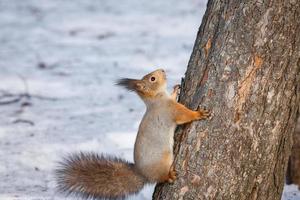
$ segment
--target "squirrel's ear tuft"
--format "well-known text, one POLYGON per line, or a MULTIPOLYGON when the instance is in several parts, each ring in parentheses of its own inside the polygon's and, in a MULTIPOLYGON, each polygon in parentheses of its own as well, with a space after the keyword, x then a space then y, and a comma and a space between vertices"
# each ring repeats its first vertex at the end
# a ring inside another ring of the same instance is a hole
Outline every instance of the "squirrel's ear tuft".
POLYGON ((136 91, 140 89, 139 86, 140 88, 139 80, 133 79, 123 78, 121 79, 120 79, 116 81, 116 85, 121 86, 129 90, 130 91, 136 91))

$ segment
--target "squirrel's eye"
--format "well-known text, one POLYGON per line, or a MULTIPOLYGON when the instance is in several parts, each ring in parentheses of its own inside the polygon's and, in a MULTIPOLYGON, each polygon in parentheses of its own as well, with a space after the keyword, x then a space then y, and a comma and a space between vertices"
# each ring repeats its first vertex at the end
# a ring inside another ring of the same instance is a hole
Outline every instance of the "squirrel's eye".
POLYGON ((155 81, 155 77, 151 77, 150 79, 152 82, 155 81))

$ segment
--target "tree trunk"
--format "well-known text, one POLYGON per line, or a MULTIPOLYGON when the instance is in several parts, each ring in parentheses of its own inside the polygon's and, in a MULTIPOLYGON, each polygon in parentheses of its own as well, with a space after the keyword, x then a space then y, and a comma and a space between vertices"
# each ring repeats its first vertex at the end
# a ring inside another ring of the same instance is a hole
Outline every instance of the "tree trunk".
POLYGON ((297 184, 300 190, 300 118, 298 118, 298 122, 293 137, 293 144, 292 151, 289 162, 288 166, 287 177, 287 183, 290 184, 297 184))
POLYGON ((205 121, 194 122, 185 126, 179 127, 175 135, 175 167, 179 176, 174 184, 161 184, 157 186, 152 199, 195 199, 240 200, 251 199, 273 200, 280 199, 284 183, 284 179, 292 143, 292 134, 294 130, 298 113, 298 104, 300 97, 300 2, 296 0, 251 0, 245 1, 233 0, 229 1, 209 0, 188 66, 182 86, 180 101, 192 109, 196 109, 200 104, 210 109, 213 113, 212 119, 205 121))

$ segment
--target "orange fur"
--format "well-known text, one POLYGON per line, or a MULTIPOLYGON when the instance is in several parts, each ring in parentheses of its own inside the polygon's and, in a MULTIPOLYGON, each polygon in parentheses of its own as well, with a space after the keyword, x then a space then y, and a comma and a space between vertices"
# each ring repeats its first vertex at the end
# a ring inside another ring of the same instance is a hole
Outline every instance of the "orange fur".
POLYGON ((175 102, 174 101, 173 108, 174 119, 177 125, 178 124, 182 124, 187 123, 192 121, 206 118, 208 115, 207 111, 203 110, 193 111, 189 109, 183 105, 179 103, 175 102))
MULTIPOLYGON (((204 119, 209 116, 209 112, 205 110, 194 111, 189 109, 176 101, 180 88, 179 84, 175 86, 171 95, 167 94, 166 77, 165 70, 159 69, 146 75, 141 79, 136 79, 124 78, 117 81, 117 85, 123 86, 130 91, 136 92, 142 99, 148 108, 141 122, 135 144, 134 153, 135 164, 115 157, 92 154, 77 154, 70 157, 63 162, 61 168, 57 170, 58 186, 62 191, 88 198, 103 199, 123 199, 128 195, 136 193, 143 188, 144 184, 156 182, 174 182, 176 178, 176 172, 173 165, 173 144, 174 132, 177 124, 184 124, 195 120, 204 119)), ((256 63, 258 66, 261 62, 257 59, 256 63)), ((208 50, 210 44, 208 43, 208 50)))
POLYGON ((169 176, 168 181, 169 183, 173 183, 176 179, 177 178, 175 169, 173 164, 172 164, 169 171, 169 176))
POLYGON ((159 92, 160 94, 161 90, 163 90, 166 84, 166 75, 164 70, 160 69, 158 69, 146 75, 141 79, 140 80, 134 79, 130 79, 124 78, 126 79, 120 79, 117 83, 117 85, 123 86, 129 90, 134 91, 136 91, 139 96, 143 99, 155 98, 159 92), (155 78, 153 82, 151 78, 155 78))
POLYGON ((174 101, 173 108, 174 119, 177 125, 178 124, 184 124, 195 120, 200 119, 200 115, 198 111, 193 111, 189 109, 183 105, 179 103, 175 102, 174 101))

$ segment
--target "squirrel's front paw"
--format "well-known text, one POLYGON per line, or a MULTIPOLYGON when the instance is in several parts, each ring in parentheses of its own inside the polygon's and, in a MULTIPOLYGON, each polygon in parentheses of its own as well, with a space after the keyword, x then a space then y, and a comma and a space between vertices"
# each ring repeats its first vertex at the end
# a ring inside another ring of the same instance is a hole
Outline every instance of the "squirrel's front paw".
POLYGON ((179 93, 181 88, 180 84, 176 84, 178 85, 173 86, 173 92, 179 93))
POLYGON ((181 87, 178 83, 177 85, 173 86, 173 93, 177 95, 179 95, 181 87))
POLYGON ((171 94, 172 97, 175 101, 180 93, 180 89, 182 87, 178 84, 173 87, 173 92, 171 94))
POLYGON ((210 117, 211 113, 209 110, 203 109, 198 109, 199 117, 199 119, 206 119, 210 117))

